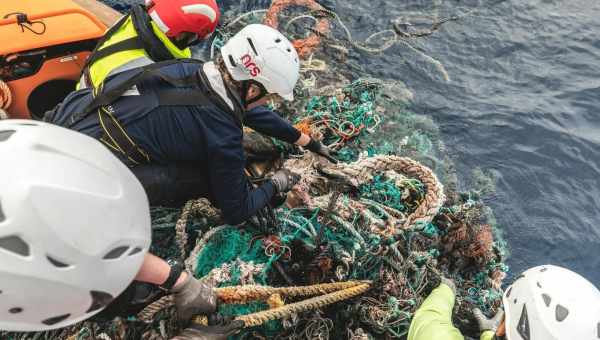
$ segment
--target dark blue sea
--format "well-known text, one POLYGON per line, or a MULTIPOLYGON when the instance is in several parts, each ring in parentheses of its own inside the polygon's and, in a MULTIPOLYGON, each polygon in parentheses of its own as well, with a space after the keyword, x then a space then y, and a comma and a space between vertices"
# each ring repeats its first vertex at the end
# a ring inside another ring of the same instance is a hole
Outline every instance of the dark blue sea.
MULTIPOLYGON (((600 0, 521 0, 517 1, 437 0, 389 0, 351 1, 329 0, 356 40, 361 41, 373 33, 391 28, 395 22, 406 32, 419 33, 445 18, 458 18, 442 25, 432 34, 411 41, 414 50, 399 42, 382 53, 369 53, 350 48, 348 58, 355 65, 353 77, 371 77, 402 81, 413 95, 408 109, 433 118, 438 127, 447 152, 456 167, 461 188, 467 190, 473 183, 472 171, 478 167, 497 178, 496 192, 484 199, 494 212, 499 226, 503 229, 511 252, 509 260, 512 277, 531 266, 550 264, 565 266, 583 275, 596 285, 600 285, 600 0), (438 60, 447 71, 449 82, 444 77, 425 55, 438 60)), ((231 14, 269 7, 269 0, 243 1, 221 1, 222 8, 231 14)), ((107 1, 117 9, 124 10, 131 1, 107 1)))

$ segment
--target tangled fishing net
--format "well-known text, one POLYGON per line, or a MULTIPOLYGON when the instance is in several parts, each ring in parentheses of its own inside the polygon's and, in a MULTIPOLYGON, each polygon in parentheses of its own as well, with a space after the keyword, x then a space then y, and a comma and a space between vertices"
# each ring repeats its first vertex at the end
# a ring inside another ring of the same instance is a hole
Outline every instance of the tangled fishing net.
MULTIPOLYGON (((477 306, 490 316, 501 304, 501 283, 508 269, 505 264, 506 248, 490 210, 480 199, 486 188, 465 193, 458 191, 452 164, 444 155, 444 149, 433 123, 404 109, 411 93, 401 84, 372 79, 351 80, 339 55, 353 47, 375 53, 407 37, 397 30, 376 34, 363 43, 356 43, 337 15, 308 0, 291 3, 275 1, 272 8, 243 14, 225 13, 226 19, 210 48, 212 54, 244 24, 253 22, 286 23, 285 30, 297 39, 295 44, 303 58, 301 79, 294 104, 274 104, 299 129, 334 149, 341 162, 335 165, 289 145, 246 131, 245 146, 249 158, 248 173, 258 178, 282 166, 302 175, 302 180, 288 196, 286 203, 240 226, 222 225, 219 212, 203 199, 188 202, 182 209, 153 208, 153 253, 167 259, 185 260, 187 268, 219 287, 220 315, 237 317, 264 310, 279 311, 276 316, 253 321, 235 338, 244 339, 405 339, 413 314, 444 275, 456 281, 457 296, 453 322, 466 336, 477 337, 477 327, 469 310, 477 306), (258 285, 290 288, 284 291, 253 286, 247 294, 241 289, 228 290, 224 287, 258 285), (342 282, 337 298, 332 299, 326 284, 342 282), (297 24, 306 20, 315 25, 301 36, 297 24), (317 285, 314 291, 298 293, 295 287, 317 285), (323 294, 303 304, 303 296, 323 294), (336 57, 328 56, 327 50, 343 51, 336 57), (336 32, 346 37, 346 47, 341 39, 335 39, 336 32), (377 38, 383 39, 379 48, 372 45, 377 38), (344 296, 344 289, 356 290, 344 296)), ((90 320, 68 328, 43 333, 1 334, 9 339, 166 339, 180 332, 169 297, 155 296, 157 301, 136 315, 109 320, 90 320)), ((443 66, 429 56, 443 75, 443 66)))

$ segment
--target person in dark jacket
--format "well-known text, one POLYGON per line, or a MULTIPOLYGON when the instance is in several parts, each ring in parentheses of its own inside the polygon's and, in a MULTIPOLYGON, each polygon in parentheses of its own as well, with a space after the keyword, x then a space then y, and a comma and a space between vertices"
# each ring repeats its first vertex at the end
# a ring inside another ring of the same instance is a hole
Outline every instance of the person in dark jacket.
POLYGON ((238 224, 250 218, 267 205, 275 194, 288 192, 299 178, 287 170, 280 170, 258 188, 250 187, 244 172, 245 158, 242 143, 244 125, 264 134, 289 143, 294 143, 334 161, 327 147, 303 134, 276 113, 262 106, 275 95, 293 101, 293 89, 299 77, 299 59, 293 46, 279 31, 263 25, 249 25, 229 40, 221 50, 221 57, 216 61, 202 64, 193 60, 178 60, 153 64, 147 67, 126 71, 109 77, 102 85, 102 92, 96 94, 90 89, 82 89, 71 94, 51 112, 47 113, 46 119, 53 123, 71 128, 99 139, 128 165, 146 189, 151 205, 178 206, 190 199, 206 196, 220 210, 227 223, 238 224))

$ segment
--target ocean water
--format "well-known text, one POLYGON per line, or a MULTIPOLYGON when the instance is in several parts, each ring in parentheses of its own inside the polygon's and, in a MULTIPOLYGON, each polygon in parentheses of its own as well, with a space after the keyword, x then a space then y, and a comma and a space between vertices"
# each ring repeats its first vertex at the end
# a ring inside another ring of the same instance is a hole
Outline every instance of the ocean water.
MULTIPOLYGON (((354 64, 354 77, 372 77, 403 81, 413 95, 409 110, 432 117, 438 127, 447 152, 456 167, 461 188, 468 189, 473 183, 473 169, 480 168, 497 178, 496 192, 484 199, 492 208, 510 246, 511 277, 532 266, 547 264, 561 265, 578 272, 600 287, 600 147, 600 2, 596 0, 522 0, 518 1, 428 0, 381 0, 359 1, 329 0, 356 40, 363 41, 373 33, 392 28, 394 23, 405 23, 400 28, 414 33, 431 27, 432 23, 446 18, 459 17, 442 25, 430 35, 409 41, 413 48, 399 42, 382 53, 370 53, 350 48, 348 59, 354 64), (443 65, 449 79, 432 62, 433 58, 443 65)), ((268 0, 228 1, 219 2, 225 11, 242 12, 268 7, 268 0)), ((121 11, 134 1, 107 1, 121 11)))

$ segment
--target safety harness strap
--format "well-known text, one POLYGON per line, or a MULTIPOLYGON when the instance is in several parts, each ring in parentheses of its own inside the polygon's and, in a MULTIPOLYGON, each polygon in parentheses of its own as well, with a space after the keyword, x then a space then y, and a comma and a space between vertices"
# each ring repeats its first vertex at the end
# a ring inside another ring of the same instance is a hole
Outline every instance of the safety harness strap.
POLYGON ((190 87, 197 84, 198 78, 195 74, 182 78, 171 77, 160 72, 160 68, 176 63, 190 63, 201 64, 201 61, 192 59, 179 59, 155 63, 141 68, 132 73, 130 77, 124 80, 110 90, 106 90, 106 87, 102 87, 99 92, 85 109, 81 112, 73 114, 67 127, 71 128, 83 120, 101 107, 109 105, 118 99, 127 91, 134 86, 151 77, 158 77, 171 84, 177 87, 190 87))
POLYGON ((130 14, 121 18, 117 23, 110 28, 97 44, 95 49, 88 58, 83 68, 82 75, 86 87, 92 87, 91 81, 90 68, 95 62, 101 59, 117 53, 130 50, 143 49, 153 61, 157 62, 175 59, 174 57, 164 44, 154 33, 150 22, 150 18, 143 6, 138 4, 131 7, 130 14), (125 23, 130 16, 137 34, 136 37, 131 38, 100 49, 125 23))
POLYGON ((110 112, 102 108, 103 109, 98 110, 98 119, 103 131, 100 141, 107 145, 111 151, 117 155, 125 164, 131 167, 149 162, 150 158, 148 154, 132 140, 118 121, 110 112))
POLYGON ((144 49, 152 60, 159 62, 173 59, 174 57, 165 45, 155 34, 151 25, 151 19, 145 9, 142 5, 134 5, 131 10, 132 20, 135 29, 142 42, 144 49))
POLYGON ((119 42, 106 47, 93 53, 88 61, 92 58, 92 63, 96 61, 111 55, 124 51, 130 50, 141 49, 145 47, 142 42, 138 37, 134 37, 119 42))

